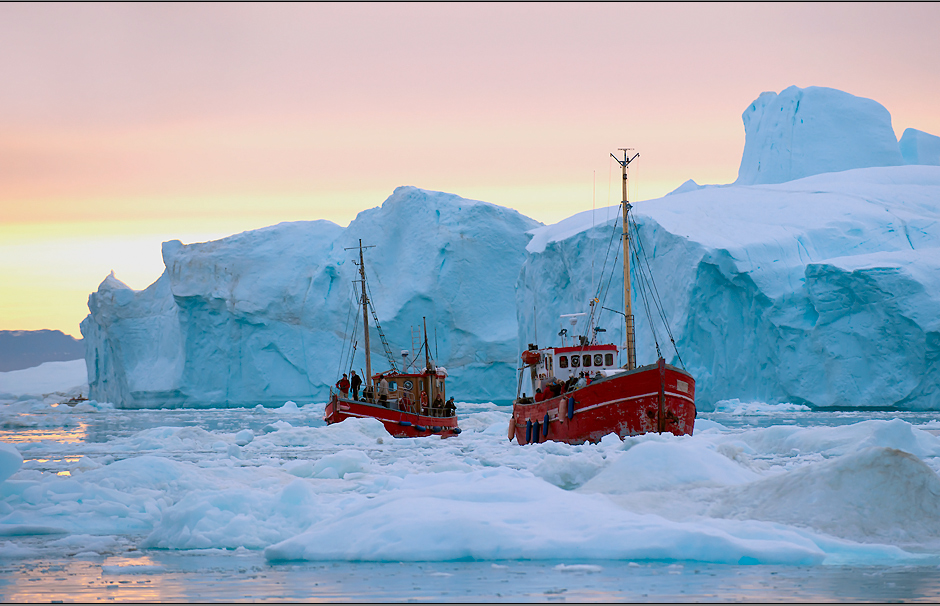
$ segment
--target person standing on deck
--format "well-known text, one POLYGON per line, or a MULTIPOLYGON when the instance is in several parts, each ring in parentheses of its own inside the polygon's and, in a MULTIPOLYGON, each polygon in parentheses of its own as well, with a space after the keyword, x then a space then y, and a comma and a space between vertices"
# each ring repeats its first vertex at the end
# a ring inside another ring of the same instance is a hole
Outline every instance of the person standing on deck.
POLYGON ((428 415, 428 396, 426 391, 422 390, 420 395, 420 399, 419 414, 428 415))
POLYGON ((341 391, 343 399, 348 397, 348 392, 350 387, 350 383, 347 377, 347 373, 344 373, 341 379, 336 383, 336 387, 341 391))
POLYGON ((353 394, 353 399, 357 401, 359 399, 358 395, 359 389, 362 383, 361 379, 354 370, 352 370, 350 383, 353 394))
POLYGON ((404 412, 408 412, 412 413, 415 412, 413 406, 412 402, 408 396, 408 392, 404 392, 399 400, 399 409, 404 412))
POLYGON ((388 383, 384 375, 382 375, 379 384, 379 401, 383 406, 387 406, 389 391, 388 383))
POLYGON ((445 410, 444 415, 450 417, 455 416, 456 412, 456 407, 453 396, 445 402, 445 410))

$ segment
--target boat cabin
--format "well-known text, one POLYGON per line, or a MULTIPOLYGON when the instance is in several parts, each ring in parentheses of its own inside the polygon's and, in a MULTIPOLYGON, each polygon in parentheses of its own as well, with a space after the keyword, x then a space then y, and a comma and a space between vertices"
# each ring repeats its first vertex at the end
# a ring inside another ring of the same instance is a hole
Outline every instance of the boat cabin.
MULTIPOLYGON (((407 412, 415 410, 414 406, 420 403, 420 396, 422 391, 426 391, 429 407, 439 394, 442 401, 447 400, 445 382, 447 373, 445 368, 439 366, 431 370, 426 370, 420 373, 401 373, 390 371, 373 375, 373 382, 377 395, 379 383, 384 376, 388 384, 389 396, 389 408, 395 410, 403 410, 407 412)), ((364 392, 364 398, 370 398, 364 392)))
POLYGON ((599 371, 604 377, 622 371, 618 365, 618 348, 613 343, 539 349, 533 344, 522 356, 524 364, 530 368, 533 389, 538 388, 543 389, 555 379, 565 382, 573 378, 577 379, 583 373, 587 376, 595 376, 599 371))

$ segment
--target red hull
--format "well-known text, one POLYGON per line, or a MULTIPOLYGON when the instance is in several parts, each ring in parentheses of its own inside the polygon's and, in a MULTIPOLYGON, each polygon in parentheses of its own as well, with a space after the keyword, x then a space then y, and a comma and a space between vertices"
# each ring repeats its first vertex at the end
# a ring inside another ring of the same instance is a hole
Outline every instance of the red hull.
POLYGON ((683 370, 662 362, 593 381, 589 385, 539 402, 514 404, 511 425, 515 427, 509 438, 515 437, 519 444, 552 440, 575 444, 600 441, 606 434, 615 433, 622 437, 653 432, 669 432, 675 435, 692 434, 696 412, 694 401, 694 379, 683 370), (530 430, 530 439, 526 440, 528 423, 530 430), (545 428, 546 414, 548 415, 547 434, 545 428), (573 410, 568 400, 573 398, 573 410))
POLYGON ((325 408, 324 421, 328 424, 338 423, 348 418, 374 418, 382 422, 393 437, 403 438, 410 437, 424 437, 434 435, 439 435, 444 438, 460 434, 456 416, 448 417, 434 417, 390 409, 382 406, 360 401, 351 400, 334 396, 325 408))

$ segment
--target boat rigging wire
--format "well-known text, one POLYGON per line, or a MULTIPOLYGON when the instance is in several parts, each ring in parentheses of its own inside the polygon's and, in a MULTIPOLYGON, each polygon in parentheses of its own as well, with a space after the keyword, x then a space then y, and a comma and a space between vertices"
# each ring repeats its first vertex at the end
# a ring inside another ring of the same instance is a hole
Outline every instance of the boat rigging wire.
MULTIPOLYGON (((345 366, 346 358, 346 341, 344 340, 343 346, 341 350, 341 354, 339 358, 339 367, 337 372, 337 376, 339 376, 345 366)), ((349 320, 353 306, 352 300, 351 298, 348 310, 343 334, 347 335, 351 334, 348 331, 349 320)))
MULTIPOLYGON (((637 278, 636 283, 637 290, 643 300, 658 357, 662 355, 657 332, 653 318, 652 308, 655 308, 675 352, 680 365, 684 369, 685 367, 680 355, 654 279, 649 259, 645 251, 636 221, 630 216, 628 230, 633 233, 633 237, 629 238, 630 248, 629 252, 637 262, 631 266, 631 273, 637 278)), ((603 310, 615 311, 605 307, 606 299, 609 294, 613 276, 621 249, 617 247, 612 267, 605 287, 602 279, 598 284, 595 299, 600 303, 599 307, 603 310)), ((604 263, 602 267, 601 275, 605 275, 611 249, 621 223, 619 214, 613 224, 604 263)), ((585 327, 585 337, 588 336, 592 322, 585 327)), ((625 331, 626 317, 624 312, 616 312, 623 317, 625 331)), ((596 307, 592 304, 592 318, 596 307)))
MULTIPOLYGON (((638 227, 634 219, 630 220, 632 229, 635 234, 636 247, 639 254, 635 254, 638 264, 642 260, 646 267, 649 283, 652 287, 651 292, 653 302, 657 309, 661 320, 671 343, 675 351, 678 360, 683 369, 685 368, 675 342, 674 336, 662 305, 662 301, 655 283, 652 270, 649 261, 642 244, 638 227)), ((652 318, 650 318, 650 323, 652 327, 652 318)))
MULTIPOLYGON (((344 345, 344 350, 341 357, 341 362, 342 366, 339 372, 341 373, 343 368, 352 368, 353 366, 355 353, 357 349, 358 344, 355 337, 358 331, 359 317, 359 313, 353 314, 354 324, 351 332, 345 332, 348 338, 349 348, 347 352, 345 342, 344 345)), ((353 303, 361 300, 356 284, 357 281, 353 281, 351 285, 353 297, 350 298, 350 309, 359 306, 353 303)), ((348 328, 348 318, 347 320, 347 330, 348 328)))
MULTIPOLYGON (((375 322, 376 328, 383 346, 384 352, 389 363, 391 370, 398 372, 398 369, 393 355, 385 335, 380 324, 373 304, 369 306, 369 309, 375 322)), ((365 283, 370 302, 375 300, 370 289, 368 282, 365 283)))
MULTIPOLYGON (((636 260, 638 269, 637 274, 638 279, 635 283, 637 292, 638 292, 642 301, 648 318, 650 322, 650 327, 654 342, 657 354, 657 359, 662 358, 657 331, 652 320, 653 316, 650 307, 649 299, 652 295, 647 280, 647 275, 642 272, 643 268, 639 261, 639 255, 637 251, 637 245, 634 238, 630 238, 631 253, 636 260)), ((633 224, 632 219, 629 224, 633 224)))

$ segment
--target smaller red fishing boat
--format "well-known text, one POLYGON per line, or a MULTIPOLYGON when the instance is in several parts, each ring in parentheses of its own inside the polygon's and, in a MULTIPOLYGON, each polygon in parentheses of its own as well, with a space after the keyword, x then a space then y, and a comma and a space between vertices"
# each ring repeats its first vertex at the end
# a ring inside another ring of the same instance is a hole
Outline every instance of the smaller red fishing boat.
POLYGON ((373 308, 370 308, 364 265, 363 246, 359 241, 359 263, 365 351, 366 381, 361 394, 354 387, 352 397, 348 392, 351 386, 344 383, 337 393, 332 390, 324 415, 324 421, 328 424, 338 423, 348 418, 374 418, 382 422, 390 435, 401 438, 437 435, 448 437, 460 434, 453 398, 446 399, 446 369, 435 364, 429 353, 426 326, 422 346, 425 356, 424 368, 417 368, 415 363, 408 364, 406 356, 403 370, 399 371, 373 308), (371 366, 369 324, 368 320, 371 309, 391 370, 372 375, 371 366))
MULTIPOLYGON (((596 296, 590 303, 590 313, 564 314, 574 329, 580 316, 589 316, 582 335, 574 335, 574 344, 566 344, 568 328, 559 332, 562 342, 560 347, 540 348, 532 343, 521 356, 522 364, 507 437, 521 445, 551 440, 575 444, 598 441, 612 432, 622 438, 652 432, 669 432, 676 435, 692 434, 696 412, 694 400, 695 382, 692 376, 682 368, 667 364, 661 354, 655 330, 653 334, 658 356, 657 363, 637 367, 631 293, 630 255, 645 256, 640 245, 631 241, 630 230, 639 233, 629 216, 631 207, 627 197, 627 167, 639 154, 629 157, 627 149, 620 149, 624 152, 623 161, 614 156, 623 169, 622 233, 624 285, 624 312, 618 312, 624 317, 626 365, 618 366, 618 347, 610 343, 597 343, 598 333, 605 331, 595 325, 602 306, 596 296), (533 398, 520 393, 527 368, 529 372, 529 383, 533 398)), ((665 319, 647 262, 645 274, 639 266, 641 295, 649 313, 651 303, 665 319)), ((671 330, 666 325, 666 330, 672 342, 671 330)))

